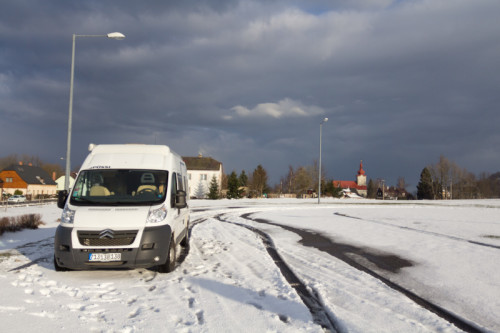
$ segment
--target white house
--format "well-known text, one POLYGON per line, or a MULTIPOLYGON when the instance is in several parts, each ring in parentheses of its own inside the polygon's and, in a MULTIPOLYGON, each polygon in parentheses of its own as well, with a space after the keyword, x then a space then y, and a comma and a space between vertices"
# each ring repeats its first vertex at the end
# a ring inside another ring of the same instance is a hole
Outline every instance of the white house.
MULTIPOLYGON (((65 177, 64 175, 55 180, 55 181, 57 185, 57 191, 60 191, 65 189, 65 177)), ((69 183, 69 187, 72 188, 74 184, 75 180, 74 177, 70 176, 69 183)))
POLYGON ((215 176, 220 192, 222 183, 223 167, 222 163, 210 157, 203 157, 201 154, 197 157, 183 157, 184 162, 186 163, 189 182, 189 196, 192 198, 206 198, 209 192, 209 188, 213 177, 215 176))

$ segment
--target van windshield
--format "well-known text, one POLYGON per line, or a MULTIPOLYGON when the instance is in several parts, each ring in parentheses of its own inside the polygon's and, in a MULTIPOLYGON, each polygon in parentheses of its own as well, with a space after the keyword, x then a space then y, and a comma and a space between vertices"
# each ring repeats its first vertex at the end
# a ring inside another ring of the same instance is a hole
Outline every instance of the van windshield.
POLYGON ((70 202, 74 205, 147 205, 158 204, 165 201, 168 175, 168 171, 158 170, 116 169, 97 169, 93 170, 85 170, 80 173, 76 181, 71 194, 70 202))

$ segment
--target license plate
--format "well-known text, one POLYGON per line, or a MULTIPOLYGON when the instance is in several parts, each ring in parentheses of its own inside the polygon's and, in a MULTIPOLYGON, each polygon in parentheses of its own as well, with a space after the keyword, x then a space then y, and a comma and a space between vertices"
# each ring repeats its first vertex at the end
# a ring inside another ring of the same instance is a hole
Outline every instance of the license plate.
POLYGON ((90 253, 89 256, 89 261, 94 262, 106 262, 117 261, 121 261, 121 253, 90 253))

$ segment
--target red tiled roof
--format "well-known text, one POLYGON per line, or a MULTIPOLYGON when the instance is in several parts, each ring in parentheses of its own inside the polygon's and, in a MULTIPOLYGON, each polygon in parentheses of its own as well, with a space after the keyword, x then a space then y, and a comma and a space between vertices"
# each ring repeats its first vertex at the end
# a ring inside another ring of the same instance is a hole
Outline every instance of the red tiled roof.
POLYGON ((358 186, 356 182, 354 181, 333 181, 333 185, 336 187, 339 187, 344 189, 349 188, 357 189, 362 190, 367 190, 367 186, 358 186))

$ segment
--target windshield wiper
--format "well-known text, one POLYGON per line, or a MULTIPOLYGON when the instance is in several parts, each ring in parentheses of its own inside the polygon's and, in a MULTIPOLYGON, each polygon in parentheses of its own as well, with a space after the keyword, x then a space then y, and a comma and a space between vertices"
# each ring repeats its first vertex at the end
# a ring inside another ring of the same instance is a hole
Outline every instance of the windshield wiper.
POLYGON ((81 202, 96 203, 97 203, 96 201, 87 199, 88 198, 80 197, 72 197, 72 201, 73 200, 81 202))

